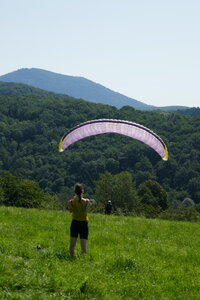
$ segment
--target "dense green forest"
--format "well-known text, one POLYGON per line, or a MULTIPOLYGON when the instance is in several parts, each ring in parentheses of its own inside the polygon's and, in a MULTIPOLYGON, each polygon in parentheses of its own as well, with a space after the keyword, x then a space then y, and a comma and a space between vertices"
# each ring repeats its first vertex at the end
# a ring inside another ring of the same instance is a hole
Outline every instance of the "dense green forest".
POLYGON ((95 192, 95 182, 100 179, 100 175, 106 172, 115 175, 124 172, 131 173, 136 190, 146 180, 157 181, 167 193, 170 204, 181 201, 187 197, 192 199, 195 203, 200 203, 200 122, 199 109, 192 109, 192 117, 183 111, 179 113, 156 111, 147 112, 136 110, 130 107, 117 108, 105 105, 92 103, 66 96, 41 91, 24 85, 0 83, 0 170, 6 170, 13 174, 22 176, 23 178, 36 181, 42 189, 51 194, 55 194, 64 199, 71 189, 75 182, 83 182, 86 187, 86 193, 93 196, 95 192), (167 145, 169 150, 169 158, 167 162, 161 160, 158 154, 144 144, 132 139, 117 134, 108 134, 87 138, 74 144, 62 153, 58 153, 58 142, 67 130, 82 122, 100 118, 107 118, 127 120, 142 124, 160 135, 167 145))

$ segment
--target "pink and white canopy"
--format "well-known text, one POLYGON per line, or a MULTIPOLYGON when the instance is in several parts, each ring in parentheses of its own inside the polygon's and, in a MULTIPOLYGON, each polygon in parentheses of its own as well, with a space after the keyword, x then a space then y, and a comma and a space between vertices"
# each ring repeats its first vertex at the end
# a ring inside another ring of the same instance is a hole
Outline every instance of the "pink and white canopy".
POLYGON ((72 144, 86 137, 100 134, 109 133, 115 133, 124 135, 135 139, 140 141, 144 143, 156 151, 160 155, 163 160, 168 160, 168 151, 166 146, 162 139, 155 133, 149 129, 139 124, 133 122, 121 120, 109 119, 99 119, 97 120, 93 120, 82 123, 68 131, 61 139, 59 145, 59 152, 62 152, 68 147, 72 144))

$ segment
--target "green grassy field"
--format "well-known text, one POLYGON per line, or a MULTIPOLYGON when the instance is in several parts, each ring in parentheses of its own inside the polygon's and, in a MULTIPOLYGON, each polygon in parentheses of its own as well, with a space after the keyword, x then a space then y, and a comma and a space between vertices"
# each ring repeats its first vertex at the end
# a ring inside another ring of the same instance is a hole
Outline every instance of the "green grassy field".
POLYGON ((81 246, 77 245, 77 254, 75 258, 70 258, 68 254, 69 238, 69 229, 71 217, 68 212, 0 207, 0 299, 43 299, 47 300, 52 299, 58 300, 65 299, 168 299, 186 299, 191 300, 200 299, 200 236, 199 223, 175 222, 128 217, 93 214, 89 215, 90 232, 87 255, 79 255, 81 246))

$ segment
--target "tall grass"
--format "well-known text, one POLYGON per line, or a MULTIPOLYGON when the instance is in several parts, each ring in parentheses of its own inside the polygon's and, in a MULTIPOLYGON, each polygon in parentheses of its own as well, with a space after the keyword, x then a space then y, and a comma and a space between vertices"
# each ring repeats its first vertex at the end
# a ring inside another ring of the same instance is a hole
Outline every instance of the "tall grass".
POLYGON ((69 238, 69 229, 71 217, 68 212, 0 207, 0 299, 40 299, 44 300, 57 299, 156 299, 200 299, 200 232, 198 223, 179 222, 128 217, 100 215, 91 213, 89 217, 90 231, 87 255, 80 255, 80 244, 77 245, 77 254, 75 258, 70 258, 68 254, 69 238))

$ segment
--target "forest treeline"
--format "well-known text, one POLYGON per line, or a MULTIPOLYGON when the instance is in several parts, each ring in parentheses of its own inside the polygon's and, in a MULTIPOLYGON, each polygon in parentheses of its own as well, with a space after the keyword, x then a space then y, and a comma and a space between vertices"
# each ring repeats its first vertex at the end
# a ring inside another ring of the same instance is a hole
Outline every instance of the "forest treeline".
POLYGON ((124 107, 120 109, 106 105, 92 103, 66 96, 46 92, 21 85, 2 83, 0 87, 0 170, 5 170, 29 180, 33 180, 38 183, 40 188, 52 195, 56 195, 61 199, 65 199, 69 194, 75 182, 83 182, 87 188, 88 195, 95 195, 95 184, 100 178, 101 174, 109 173, 115 175, 125 172, 131 174, 136 190, 144 182, 150 180, 158 183, 168 193, 168 201, 172 204, 181 202, 186 198, 191 198, 197 205, 200 201, 200 123, 199 108, 193 109, 190 116, 188 112, 140 111, 130 107, 124 107), (82 122, 100 118, 122 119, 142 124, 160 135, 167 145, 169 152, 169 158, 167 162, 161 160, 158 154, 144 144, 130 138, 114 134, 106 134, 88 138, 78 142, 62 153, 58 153, 58 142, 67 130, 82 122))

